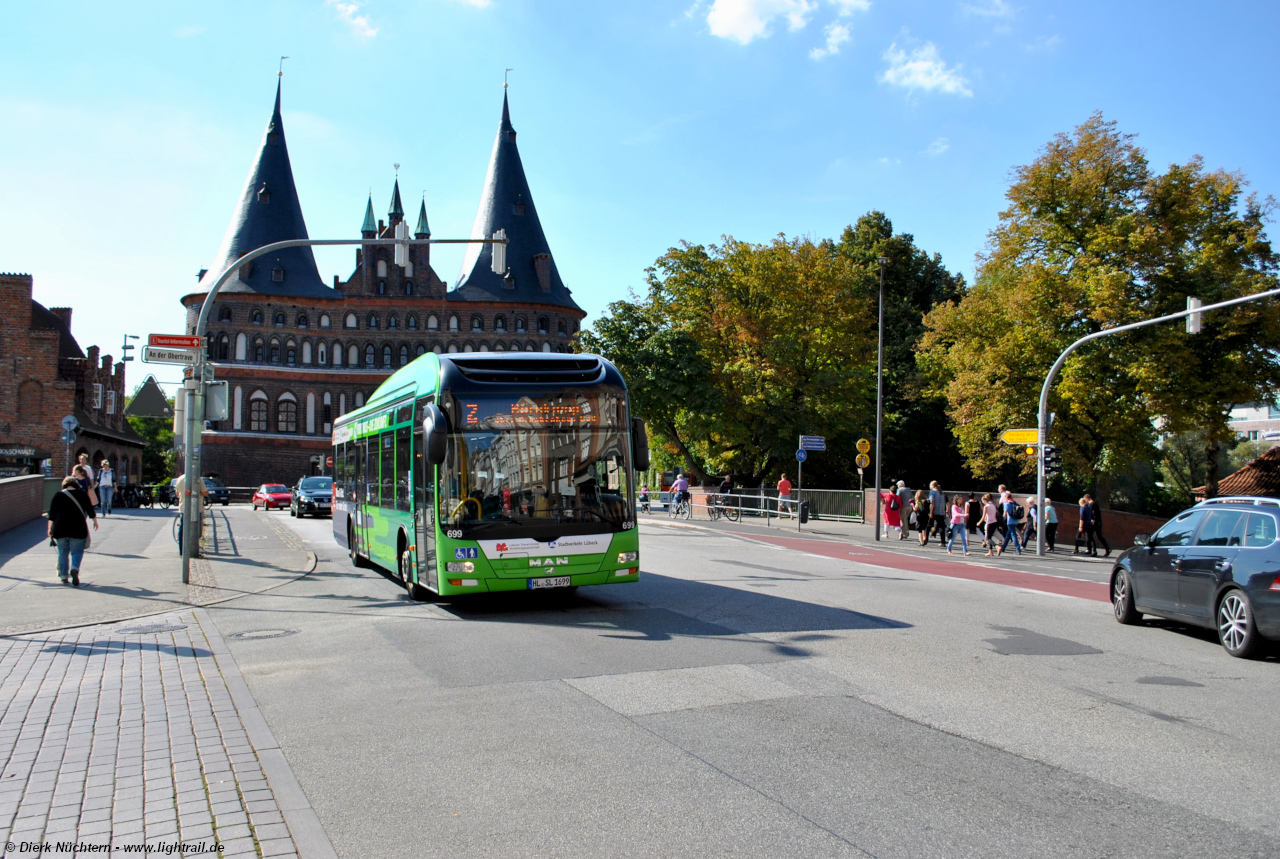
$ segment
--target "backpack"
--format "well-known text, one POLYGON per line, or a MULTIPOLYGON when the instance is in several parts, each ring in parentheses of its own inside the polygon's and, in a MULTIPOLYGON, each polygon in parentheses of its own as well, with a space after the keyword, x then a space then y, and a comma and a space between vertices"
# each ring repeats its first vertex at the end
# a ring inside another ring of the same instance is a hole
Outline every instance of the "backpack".
POLYGON ((1025 512, 1023 507, 1015 502, 1013 506, 1013 519, 1016 521, 1020 521, 1025 517, 1025 512))
POLYGON ((899 510, 901 506, 899 500, 896 495, 891 495, 887 503, 887 509, 894 511, 899 510))

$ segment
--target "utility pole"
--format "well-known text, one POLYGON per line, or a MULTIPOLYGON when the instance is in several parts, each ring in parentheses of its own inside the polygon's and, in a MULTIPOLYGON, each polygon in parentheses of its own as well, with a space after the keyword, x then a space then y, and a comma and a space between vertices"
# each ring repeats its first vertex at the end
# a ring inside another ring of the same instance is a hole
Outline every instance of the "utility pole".
POLYGON ((882 435, 883 401, 882 391, 883 371, 884 300, 884 270, 889 260, 883 256, 877 258, 879 269, 878 334, 876 386, 875 477, 876 512, 875 519, 875 540, 880 541, 882 528, 882 435))

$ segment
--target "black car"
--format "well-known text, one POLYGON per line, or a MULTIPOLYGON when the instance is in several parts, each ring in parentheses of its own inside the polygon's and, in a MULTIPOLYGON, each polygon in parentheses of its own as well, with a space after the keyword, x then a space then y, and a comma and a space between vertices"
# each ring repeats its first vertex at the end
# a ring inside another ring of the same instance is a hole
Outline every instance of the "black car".
POLYGON ((1280 498, 1226 497, 1207 500, 1169 520, 1154 536, 1138 535, 1133 546, 1118 557, 1111 578, 1111 595, 1116 619, 1123 624, 1137 623, 1145 613, 1216 630, 1223 647, 1233 656, 1248 658, 1260 655, 1269 644, 1280 639, 1280 498))
POLYGON ((318 516, 331 514, 332 486, 332 478, 327 476, 302 477, 295 486, 291 488, 290 516, 301 517, 307 514, 318 516))
POLYGON ((210 477, 204 477, 203 480, 207 491, 206 504, 219 503, 224 506, 228 506, 230 497, 229 490, 218 478, 210 477))

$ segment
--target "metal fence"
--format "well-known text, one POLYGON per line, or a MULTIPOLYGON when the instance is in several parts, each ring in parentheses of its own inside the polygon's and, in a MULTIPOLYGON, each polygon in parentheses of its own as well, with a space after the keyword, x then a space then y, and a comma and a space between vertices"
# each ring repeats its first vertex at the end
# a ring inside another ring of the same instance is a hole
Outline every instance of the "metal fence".
MULTIPOLYGON (((764 520, 791 519, 798 515, 799 502, 808 502, 810 519, 861 523, 865 522, 864 495, 856 490, 799 490, 790 498, 779 500, 776 489, 748 490, 726 495, 693 489, 691 502, 693 518, 718 518, 727 510, 735 512, 741 516, 764 520)), ((674 498, 667 499, 668 493, 663 493, 660 501, 657 492, 651 496, 651 509, 662 508, 662 513, 673 513, 674 498)))

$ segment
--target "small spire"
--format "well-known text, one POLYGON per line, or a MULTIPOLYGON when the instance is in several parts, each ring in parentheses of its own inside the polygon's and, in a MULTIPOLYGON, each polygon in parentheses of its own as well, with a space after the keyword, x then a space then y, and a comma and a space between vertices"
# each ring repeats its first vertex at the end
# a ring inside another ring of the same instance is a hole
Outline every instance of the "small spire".
POLYGON ((372 206, 371 193, 367 203, 366 212, 361 230, 363 232, 377 233, 377 226, 374 211, 372 206))
MULTIPOLYGON (((398 176, 394 185, 392 198, 388 214, 390 219, 396 216, 403 218, 404 214, 398 182, 398 176)), ((398 168, 398 164, 395 166, 398 168)))
POLYGON ((419 214, 417 225, 415 231, 415 238, 429 238, 431 234, 428 223, 425 205, 425 195, 424 195, 419 214))

